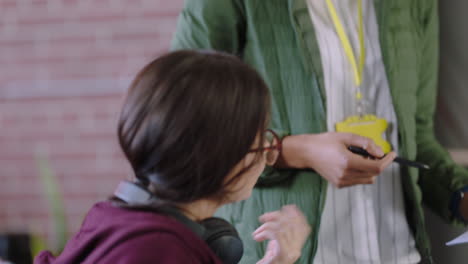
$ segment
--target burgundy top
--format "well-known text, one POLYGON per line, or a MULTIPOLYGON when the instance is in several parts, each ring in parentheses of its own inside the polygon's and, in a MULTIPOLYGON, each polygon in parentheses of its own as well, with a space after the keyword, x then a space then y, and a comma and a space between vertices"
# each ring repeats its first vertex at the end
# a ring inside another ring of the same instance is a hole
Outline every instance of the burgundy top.
POLYGON ((210 263, 217 264, 221 262, 204 241, 182 223, 168 216, 150 212, 130 210, 113 206, 110 202, 101 202, 94 205, 88 213, 79 231, 67 244, 61 255, 55 257, 48 251, 41 252, 35 259, 34 264, 87 263, 117 264, 132 263, 210 263))

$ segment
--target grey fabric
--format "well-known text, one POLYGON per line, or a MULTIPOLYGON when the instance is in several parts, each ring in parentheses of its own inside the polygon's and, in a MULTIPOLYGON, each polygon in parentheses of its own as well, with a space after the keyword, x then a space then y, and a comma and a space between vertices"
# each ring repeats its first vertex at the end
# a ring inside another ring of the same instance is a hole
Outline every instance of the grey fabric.
MULTIPOLYGON (((466 50, 468 46, 468 16, 466 16, 468 9, 468 1, 464 0, 456 0, 452 1, 439 1, 440 11, 440 34, 441 39, 440 72, 438 100, 438 106, 436 116, 436 131, 438 138, 443 145, 449 148, 461 148, 468 149, 468 76, 467 72, 468 68, 468 53, 466 50)), ((433 256, 435 263, 455 264, 466 263, 468 259, 468 244, 452 247, 446 247, 445 243, 467 230, 464 228, 456 228, 447 224, 429 210, 425 210, 428 232, 431 239, 433 250, 433 256)))
POLYGON ((457 0, 453 1, 439 1, 440 9, 440 38, 441 36, 440 72, 438 101, 438 105, 436 117, 436 132, 441 143, 448 148, 468 148, 468 61, 468 54, 467 50, 468 44, 468 17, 466 14, 468 11, 468 1, 462 0, 457 0))

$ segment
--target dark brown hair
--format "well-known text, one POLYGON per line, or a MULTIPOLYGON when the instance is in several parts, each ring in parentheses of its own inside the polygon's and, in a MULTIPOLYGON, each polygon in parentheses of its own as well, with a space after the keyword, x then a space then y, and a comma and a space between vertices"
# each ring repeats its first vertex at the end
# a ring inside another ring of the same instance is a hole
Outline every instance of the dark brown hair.
MULTIPOLYGON (((136 77, 129 89, 121 114, 118 127, 118 136, 121 147, 132 167, 136 177, 142 184, 150 188, 159 199, 172 203, 182 203, 194 201, 201 198, 220 198, 227 193, 227 185, 237 180, 239 173, 230 181, 226 182, 226 176, 246 155, 254 142, 257 135, 265 130, 270 106, 270 101, 267 86, 255 70, 242 62, 239 58, 222 53, 203 51, 177 51, 161 56, 144 67, 136 77)), ((245 172, 252 164, 242 171, 245 172)))

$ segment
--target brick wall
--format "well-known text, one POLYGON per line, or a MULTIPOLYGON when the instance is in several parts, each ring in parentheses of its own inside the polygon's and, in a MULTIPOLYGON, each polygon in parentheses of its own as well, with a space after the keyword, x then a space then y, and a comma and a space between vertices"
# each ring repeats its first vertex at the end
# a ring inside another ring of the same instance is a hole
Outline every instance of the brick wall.
POLYGON ((94 202, 110 195, 119 180, 127 177, 130 170, 119 150, 115 134, 117 117, 124 93, 133 75, 147 62, 168 48, 172 34, 175 28, 177 15, 181 8, 183 0, 0 0, 0 232, 24 231, 34 225, 39 232, 50 237, 50 226, 48 207, 38 175, 37 154, 46 156, 59 181, 64 200, 70 232, 76 231, 85 213, 94 202))

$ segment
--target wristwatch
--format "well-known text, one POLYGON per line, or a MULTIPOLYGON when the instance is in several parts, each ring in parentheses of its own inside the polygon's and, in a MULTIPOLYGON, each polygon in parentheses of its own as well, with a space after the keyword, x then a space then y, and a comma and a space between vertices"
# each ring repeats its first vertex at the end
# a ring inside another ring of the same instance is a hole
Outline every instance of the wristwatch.
POLYGON ((450 207, 451 213, 452 211, 452 216, 466 223, 467 221, 468 223, 468 219, 464 219, 459 209, 460 203, 461 201, 464 197, 466 192, 468 192, 468 186, 466 186, 453 193, 451 200, 450 207))

